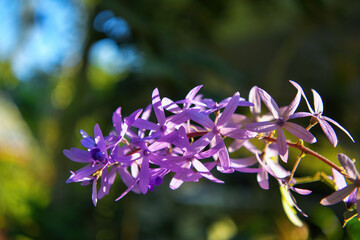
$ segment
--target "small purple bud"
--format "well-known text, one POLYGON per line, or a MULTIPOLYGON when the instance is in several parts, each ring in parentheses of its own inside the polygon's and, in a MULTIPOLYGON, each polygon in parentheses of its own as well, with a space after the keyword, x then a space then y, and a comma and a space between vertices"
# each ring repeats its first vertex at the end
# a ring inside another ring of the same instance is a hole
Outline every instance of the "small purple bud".
POLYGON ((91 157, 95 160, 100 161, 100 162, 104 160, 106 156, 105 155, 100 149, 96 147, 97 148, 93 148, 90 152, 91 153, 91 157))
POLYGON ((283 117, 279 117, 281 118, 278 118, 276 123, 279 127, 283 127, 285 123, 285 119, 283 117))
POLYGON ((144 155, 146 156, 150 155, 151 152, 147 149, 146 148, 143 152, 144 155))
POLYGON ((163 181, 163 179, 162 178, 158 176, 158 177, 155 178, 155 182, 154 185, 156 186, 160 185, 163 181))
POLYGON ((165 132, 167 129, 168 128, 164 125, 163 124, 160 128, 161 133, 162 132, 165 132))

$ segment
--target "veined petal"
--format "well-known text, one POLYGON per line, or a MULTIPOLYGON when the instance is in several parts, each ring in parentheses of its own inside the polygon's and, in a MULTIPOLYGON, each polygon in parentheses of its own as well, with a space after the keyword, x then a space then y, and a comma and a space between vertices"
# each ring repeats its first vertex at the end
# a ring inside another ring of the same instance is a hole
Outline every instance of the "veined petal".
POLYGON ((286 122, 283 127, 295 136, 307 142, 312 143, 316 142, 316 138, 307 130, 301 126, 297 124, 289 122, 286 122))
POLYGON ((349 157, 344 154, 338 154, 338 159, 340 163, 344 168, 351 179, 352 178, 354 180, 359 178, 359 174, 356 168, 354 163, 349 157))
POLYGON ((78 170, 72 174, 72 176, 67 179, 66 183, 77 182, 82 181, 86 178, 88 178, 92 176, 92 174, 93 174, 103 167, 104 167, 104 164, 98 164, 94 166, 90 165, 88 165, 78 170))
POLYGON ((237 139, 244 140, 253 138, 257 136, 257 133, 255 132, 250 131, 239 128, 228 128, 224 127, 220 129, 220 133, 225 136, 235 139, 237 139))
POLYGON ((258 162, 255 156, 253 156, 251 157, 244 158, 238 159, 230 159, 230 168, 239 168, 248 167, 252 165, 253 165, 258 162))
POLYGON ((323 102, 319 94, 313 89, 311 89, 313 93, 314 103, 314 107, 315 113, 323 113, 323 102))
POLYGON ((239 140, 237 139, 233 141, 228 148, 229 153, 230 152, 234 152, 239 149, 243 146, 244 146, 245 142, 247 142, 247 140, 239 140))
POLYGON ((92 193, 92 200, 95 207, 97 203, 97 179, 95 179, 93 180, 92 193))
POLYGON ((220 144, 221 146, 221 148, 218 153, 219 157, 219 160, 221 165, 224 170, 227 170, 229 168, 230 162, 229 155, 225 144, 222 138, 218 135, 216 135, 216 144, 220 144))
POLYGON ((222 126, 229 120, 231 116, 235 111, 237 107, 239 102, 240 96, 239 92, 236 92, 231 99, 220 116, 217 123, 217 126, 222 126))
POLYGON ((256 157, 259 163, 262 167, 264 169, 270 174, 277 179, 283 179, 289 176, 290 174, 290 172, 284 169, 280 164, 276 163, 272 160, 267 158, 263 159, 266 161, 264 163, 261 158, 260 159, 259 154, 255 154, 256 157))
POLYGON ((199 152, 203 149, 201 149, 197 154, 196 151, 192 151, 195 153, 194 156, 196 159, 204 159, 209 158, 213 156, 223 147, 222 143, 218 143, 220 144, 217 144, 213 147, 212 147, 206 151, 202 152, 199 152))
POLYGON ((301 195, 308 195, 312 193, 312 191, 307 189, 297 188, 293 187, 290 189, 297 193, 301 195))
POLYGON ((130 188, 129 191, 133 190, 136 193, 140 193, 140 191, 136 184, 138 180, 138 178, 134 179, 128 171, 124 168, 120 167, 119 169, 118 167, 118 172, 124 184, 129 188, 130 188), (137 188, 134 187, 136 186, 137 188))
POLYGON ((313 114, 306 112, 298 112, 293 114, 287 119, 292 119, 305 117, 309 117, 313 116, 313 114))
POLYGON ((140 118, 146 120, 148 120, 150 117, 152 110, 152 104, 149 104, 142 113, 140 118))
POLYGON ((98 124, 96 124, 94 128, 94 132, 95 142, 100 149, 104 152, 106 152, 106 144, 104 140, 103 135, 100 128, 98 124))
POLYGON ((334 120, 328 117, 322 116, 321 118, 329 122, 330 122, 339 128, 348 135, 349 138, 354 142, 355 142, 353 138, 348 131, 344 128, 338 123, 334 120))
POLYGON ((204 149, 209 143, 210 145, 211 140, 214 138, 215 134, 214 135, 213 131, 210 131, 200 138, 194 142, 191 146, 192 150, 197 153, 204 149))
POLYGON ((279 114, 279 108, 277 104, 274 100, 267 92, 260 88, 257 88, 257 91, 262 100, 274 117, 274 118, 278 119, 280 117, 279 114))
POLYGON ((356 186, 353 184, 351 184, 347 186, 346 187, 339 190, 322 199, 320 202, 320 204, 324 205, 324 206, 336 204, 336 203, 340 202, 349 195, 356 189, 356 186))
POLYGON ((154 111, 155 114, 158 121, 158 122, 161 126, 165 124, 165 114, 162 105, 158 89, 156 87, 153 91, 152 96, 152 104, 154 111))
POLYGON ((287 158, 288 148, 285 136, 284 135, 282 128, 278 128, 277 133, 277 143, 279 154, 283 161, 286 162, 287 162, 287 158))
POLYGON ((264 132, 270 132, 274 130, 278 127, 277 125, 268 121, 264 121, 266 122, 259 122, 247 124, 244 128, 251 131, 263 133, 264 132))
POLYGON ((97 196, 99 200, 100 199, 102 198, 109 193, 110 185, 108 183, 108 168, 109 167, 105 166, 102 171, 101 179, 100 177, 101 183, 100 188, 97 196))
POLYGON ((139 176, 139 185, 140 189, 143 194, 146 194, 148 190, 149 181, 150 179, 149 162, 147 158, 148 157, 144 157, 142 162, 140 171, 139 176))
POLYGON ((286 109, 282 116, 286 121, 296 110, 300 102, 301 98, 301 91, 298 89, 297 93, 295 97, 288 107, 286 109))
POLYGON ((189 141, 186 134, 185 128, 182 126, 176 131, 178 132, 174 131, 176 134, 175 138, 171 141, 172 144, 177 147, 181 149, 183 152, 188 151, 192 148, 190 145, 189 141))
POLYGON ((90 163, 94 161, 91 157, 91 156, 90 152, 83 150, 75 148, 71 148, 70 150, 64 150, 63 153, 66 157, 73 161, 77 162, 86 163, 90 163))
POLYGON ((186 114, 186 111, 182 111, 184 112, 177 113, 176 115, 173 115, 168 118, 168 125, 170 125, 169 123, 170 123, 176 126, 181 124, 185 122, 191 118, 186 114))
POLYGON ((120 135, 121 134, 123 125, 122 120, 121 111, 121 107, 119 107, 113 114, 112 119, 115 130, 118 135, 120 135))
POLYGON ((201 112, 197 109, 189 109, 185 111, 185 114, 193 121, 201 125, 206 128, 211 129, 215 126, 214 122, 209 118, 209 116, 201 112))
POLYGON ((155 130, 159 130, 160 126, 154 123, 147 120, 146 120, 139 118, 137 119, 133 122, 133 127, 140 128, 138 129, 155 130))
POLYGON ((312 113, 314 113, 314 111, 310 105, 308 100, 303 90, 300 85, 293 81, 291 81, 289 82, 293 84, 291 85, 294 85, 298 90, 299 91, 300 91, 302 95, 305 100, 309 110, 312 113))
POLYGON ((250 107, 254 106, 254 104, 250 102, 245 100, 242 98, 241 97, 238 103, 238 106, 246 107, 250 107))
POLYGON ((175 190, 180 187, 183 183, 184 181, 182 180, 183 174, 181 173, 176 173, 174 177, 171 180, 169 185, 170 189, 175 190))
POLYGON ((243 167, 241 168, 234 168, 236 171, 244 173, 258 173, 264 171, 263 169, 259 168, 251 168, 243 167))
POLYGON ((140 193, 140 191, 137 191, 137 183, 139 179, 140 178, 136 178, 131 186, 128 187, 126 191, 125 191, 116 199, 114 200, 117 201, 121 199, 128 193, 132 190, 133 191, 136 193, 140 193))
MULTIPOLYGON (((200 85, 193 88, 193 89, 189 91, 190 92, 186 95, 185 99, 189 100, 193 100, 198 92, 201 88, 204 85, 200 85)), ((189 108, 191 103, 188 103, 184 105, 185 108, 189 108)))
POLYGON ((187 94, 185 98, 188 99, 194 99, 194 98, 203 85, 199 85, 190 90, 188 94, 187 94))
POLYGON ((318 118, 318 121, 323 131, 329 140, 331 144, 332 144, 335 148, 338 142, 338 139, 336 134, 332 127, 331 127, 329 123, 328 123, 324 120, 320 118, 318 118))
POLYGON ((124 118, 124 120, 125 124, 129 127, 131 127, 133 123, 136 119, 138 119, 141 114, 143 110, 141 109, 139 109, 130 114, 130 116, 124 118))
POLYGON ((266 171, 262 171, 257 174, 257 181, 259 185, 262 189, 268 190, 269 188, 269 181, 268 172, 266 171))
POLYGON ((181 112, 182 110, 177 104, 170 99, 166 97, 165 96, 162 100, 162 105, 166 110, 176 114, 177 113, 181 112))
POLYGON ((261 111, 261 101, 260 97, 257 92, 257 87, 255 86, 256 87, 252 87, 249 93, 249 101, 255 105, 251 107, 250 106, 250 111, 252 115, 255 119, 258 119, 260 117, 261 111))
POLYGON ((213 176, 210 172, 199 160, 195 159, 192 162, 193 165, 196 170, 204 177, 210 180, 211 181, 218 183, 224 183, 224 182, 220 180, 213 176))
POLYGON ((168 147, 174 140, 177 136, 178 133, 175 131, 172 132, 166 135, 164 135, 158 139, 148 147, 149 150, 153 152, 168 147))
POLYGON ((338 190, 343 188, 347 186, 347 184, 344 176, 336 170, 334 169, 332 169, 334 179, 335 183, 336 186, 338 190))

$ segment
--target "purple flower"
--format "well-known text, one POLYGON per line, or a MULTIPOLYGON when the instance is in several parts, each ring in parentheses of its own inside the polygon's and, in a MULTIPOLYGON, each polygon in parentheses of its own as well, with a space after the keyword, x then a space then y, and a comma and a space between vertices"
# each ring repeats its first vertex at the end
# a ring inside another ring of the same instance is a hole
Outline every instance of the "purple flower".
POLYGON ((196 176, 196 182, 199 178, 192 169, 193 168, 203 177, 207 178, 211 181, 219 183, 224 183, 212 175, 209 170, 200 160, 204 159, 209 158, 215 154, 220 150, 220 144, 206 151, 202 150, 208 145, 209 141, 206 136, 201 137, 190 145, 189 141, 186 134, 184 127, 180 127, 178 131, 177 137, 171 143, 181 151, 181 155, 177 156, 167 156, 166 160, 170 166, 175 164, 177 170, 175 170, 176 173, 170 183, 170 189, 177 189, 185 181, 189 181, 191 175, 196 176))
POLYGON ((260 88, 257 88, 257 92, 261 98, 264 103, 272 114, 275 120, 271 121, 266 121, 254 123, 251 123, 245 126, 245 128, 251 131, 260 132, 269 132, 273 131, 277 129, 277 140, 278 150, 279 154, 283 161, 287 162, 288 154, 288 148, 283 130, 283 128, 285 129, 297 137, 307 142, 312 143, 316 142, 316 138, 308 131, 304 128, 294 123, 288 122, 288 121, 291 116, 296 110, 299 104, 301 97, 301 91, 298 91, 295 97, 291 103, 283 110, 280 109, 274 100, 267 92, 260 88))
POLYGON ((146 120, 147 117, 137 118, 133 124, 134 127, 144 130, 152 130, 151 134, 150 132, 151 138, 156 138, 161 136, 169 132, 169 130, 166 123, 166 119, 165 115, 161 101, 158 89, 156 87, 153 91, 152 96, 152 107, 154 111, 156 118, 158 122, 157 124, 146 120))
POLYGON ((358 218, 360 221, 360 198, 359 194, 360 182, 360 177, 359 173, 356 168, 354 163, 349 157, 344 154, 338 154, 338 158, 340 163, 345 170, 346 174, 348 175, 348 179, 353 183, 347 185, 343 178, 339 178, 337 175, 336 183, 339 190, 326 197, 322 199, 320 203, 326 206, 335 204, 339 202, 344 201, 347 203, 352 205, 355 204, 358 212, 358 218))
MULTIPOLYGON (((85 182, 92 181, 93 185, 92 199, 95 206, 97 202, 97 181, 100 177, 105 185, 101 187, 107 188, 106 180, 107 176, 108 156, 106 144, 102 133, 98 124, 96 124, 94 128, 94 144, 87 144, 92 141, 89 141, 90 137, 82 131, 83 137, 85 134, 85 145, 89 147, 92 146, 89 151, 85 151, 80 149, 73 148, 69 150, 64 150, 63 152, 65 156, 72 160, 77 162, 88 163, 88 165, 82 168, 75 172, 71 172, 72 174, 65 183, 76 182, 85 182), (101 174, 104 172, 106 174, 101 174)), ((104 193, 108 191, 106 190, 104 193)))
POLYGON ((221 171, 225 171, 229 169, 229 155, 224 141, 223 140, 223 135, 235 139, 249 139, 254 138, 257 134, 254 132, 246 130, 239 128, 230 127, 226 127, 227 122, 231 117, 235 111, 237 107, 239 102, 240 95, 237 91, 230 100, 218 119, 215 123, 212 121, 208 115, 202 112, 195 109, 189 109, 186 114, 193 121, 199 124, 209 131, 204 135, 204 139, 206 139, 210 142, 215 137, 215 145, 221 145, 221 149, 218 153, 220 163, 219 170, 221 171))
POLYGON ((336 133, 328 122, 332 123, 333 124, 339 128, 348 135, 350 139, 354 142, 354 140, 348 131, 344 128, 338 123, 332 119, 328 117, 322 115, 323 113, 324 108, 323 106, 323 102, 319 94, 313 89, 312 90, 314 101, 314 106, 315 110, 313 110, 308 101, 305 95, 303 90, 300 85, 292 81, 291 82, 301 93, 303 97, 306 101, 310 113, 304 112, 299 112, 292 115, 291 118, 303 117, 307 117, 310 116, 316 120, 320 125, 323 131, 331 143, 335 148, 338 143, 338 139, 336 133))

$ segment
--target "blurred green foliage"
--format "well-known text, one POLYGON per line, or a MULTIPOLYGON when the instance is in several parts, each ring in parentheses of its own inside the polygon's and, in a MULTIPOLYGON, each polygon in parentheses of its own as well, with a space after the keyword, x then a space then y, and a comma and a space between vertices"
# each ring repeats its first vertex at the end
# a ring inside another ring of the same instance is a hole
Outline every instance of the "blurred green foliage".
MULTIPOLYGON (((271 182, 271 191, 260 190, 253 175, 236 174, 217 176, 227 182, 224 186, 204 181, 198 184, 189 183, 172 192, 166 182, 152 193, 142 196, 131 193, 119 202, 113 201, 125 188, 118 180, 110 193, 95 209, 91 202, 91 188, 73 184, 65 185, 70 170, 77 170, 81 166, 65 158, 61 151, 66 148, 80 147, 80 128, 92 134, 94 124, 99 123, 104 132, 111 131, 111 113, 120 105, 124 116, 149 104, 152 89, 158 87, 161 95, 176 100, 181 99, 194 86, 203 84, 202 94, 220 101, 238 91, 246 98, 251 87, 257 85, 265 89, 282 105, 288 104, 296 92, 288 82, 290 78, 301 84, 311 100, 310 88, 316 89, 324 99, 325 115, 335 119, 351 132, 355 140, 359 139, 360 131, 360 67, 360 1, 302 0, 287 1, 275 0, 184 1, 164 0, 153 1, 69 0, 61 2, 72 5, 82 21, 77 23, 81 28, 82 38, 73 40, 82 46, 74 59, 80 59, 74 64, 59 63, 49 71, 35 71, 29 79, 19 79, 14 71, 14 57, 10 57, 0 60, 0 239, 225 239, 325 239, 356 238, 359 225, 351 222, 345 230, 341 230, 343 205, 329 209, 319 205, 319 200, 332 191, 320 182, 307 187, 316 192, 309 196, 296 196, 298 203, 309 216, 302 228, 293 227, 283 213, 277 182, 271 182), (92 61, 93 46, 101 40, 112 38, 105 33, 96 31, 93 27, 95 17, 105 10, 111 10, 114 15, 126 21, 131 35, 124 39, 112 39, 120 49, 131 45, 138 55, 135 66, 126 65, 121 72, 109 73, 97 57, 92 61)), ((357 144, 352 144, 346 136, 337 130, 340 146, 333 150, 318 127, 313 129, 320 142, 313 147, 335 162, 338 151, 360 159, 357 144)), ((23 33, 34 26, 38 18, 33 6, 24 4, 20 20, 23 33)), ((299 169, 298 175, 315 174, 317 168, 330 172, 325 166, 310 158, 304 158, 299 169)), ((14 54, 27 37, 22 34, 15 43, 14 54)), ((47 1, 43 0, 34 3, 40 5, 47 1)), ((300 107, 306 109, 303 102, 300 107)))

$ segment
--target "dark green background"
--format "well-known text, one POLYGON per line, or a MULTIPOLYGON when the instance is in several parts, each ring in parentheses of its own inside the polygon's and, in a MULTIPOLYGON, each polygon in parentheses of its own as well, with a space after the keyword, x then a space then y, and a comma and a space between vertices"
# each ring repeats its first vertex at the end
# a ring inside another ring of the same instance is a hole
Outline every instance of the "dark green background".
MULTIPOLYGON (((355 140, 360 138, 360 101, 360 1, 308 0, 287 1, 277 0, 177 1, 173 0, 91 1, 74 1, 74 4, 83 4, 85 39, 80 63, 71 67, 59 66, 50 72, 38 72, 30 79, 22 81, 13 76, 10 60, 4 59, 0 64, 0 84, 2 99, 0 106, 8 109, 9 113, 0 117, 10 122, 18 121, 14 128, 3 128, 1 139, 12 147, 25 141, 24 150, 14 147, 0 148, 0 239, 190 239, 337 239, 355 237, 359 231, 359 223, 352 221, 345 230, 341 229, 343 204, 328 208, 320 206, 319 200, 331 193, 331 189, 320 182, 303 186, 317 192, 306 197, 297 195, 298 203, 309 216, 303 228, 296 228, 288 221, 282 209, 277 182, 271 180, 269 192, 258 188, 255 175, 235 173, 231 175, 218 174, 226 182, 225 186, 205 181, 198 183, 187 183, 174 192, 168 188, 169 179, 146 196, 130 193, 118 203, 113 200, 126 189, 118 180, 108 196, 100 200, 96 209, 91 203, 91 188, 65 182, 70 175, 69 171, 82 167, 63 156, 62 149, 80 146, 80 128, 92 134, 94 124, 98 122, 105 134, 112 130, 111 121, 112 112, 120 105, 124 116, 150 103, 152 90, 158 86, 161 95, 176 100, 183 98, 190 89, 202 83, 201 93, 216 100, 231 96, 236 90, 246 99, 252 86, 257 85, 269 92, 280 105, 289 104, 296 92, 287 80, 293 80, 301 84, 312 103, 311 88, 317 89, 325 103, 324 115, 333 118, 350 131, 355 140), (120 74, 111 76, 88 61, 89 50, 94 43, 109 36, 93 29, 93 18, 103 10, 110 10, 127 21, 131 32, 131 38, 118 42, 119 46, 132 43, 143 56, 143 63, 139 69, 130 69, 120 74), (8 137, 15 128, 20 132, 13 144, 8 137)), ((340 145, 334 150, 317 125, 313 132, 318 140, 313 148, 337 163, 336 153, 343 152, 354 158, 359 156, 358 143, 353 144, 344 133, 337 129, 340 145)), ((298 172, 299 176, 313 174, 320 169, 330 174, 330 169, 313 159, 304 159, 298 172)), ((22 22, 29 27, 33 24, 32 18, 23 18, 22 22)), ((304 101, 299 107, 305 112, 306 108, 304 101)))

